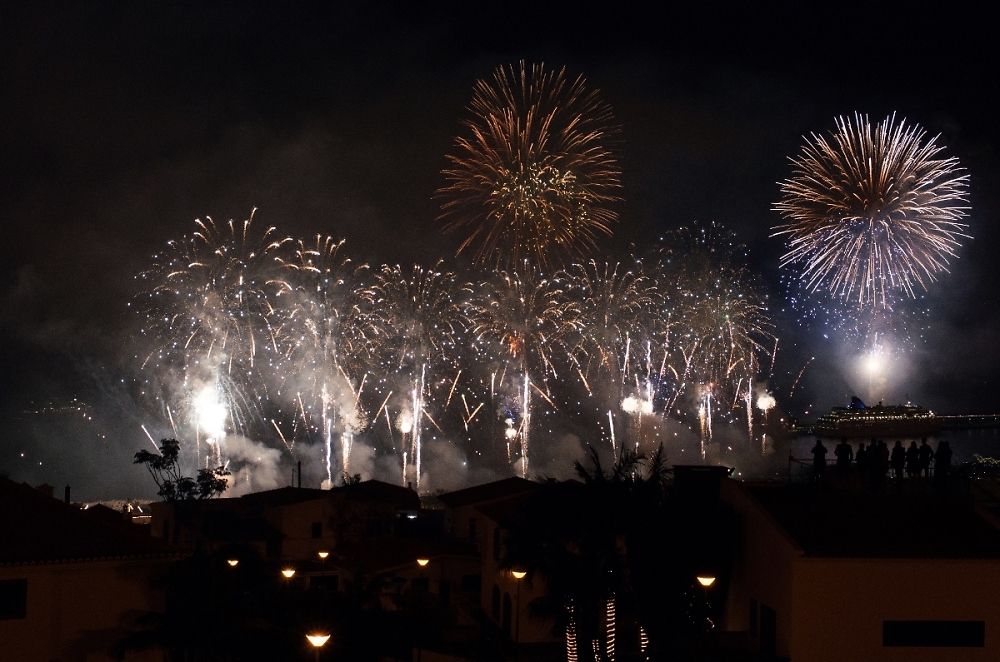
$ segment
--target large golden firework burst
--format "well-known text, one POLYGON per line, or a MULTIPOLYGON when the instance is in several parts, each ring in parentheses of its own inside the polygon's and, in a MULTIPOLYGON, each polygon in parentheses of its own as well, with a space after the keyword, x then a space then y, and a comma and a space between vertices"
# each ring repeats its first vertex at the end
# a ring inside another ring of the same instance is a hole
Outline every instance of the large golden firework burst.
POLYGON ((787 222, 774 228, 775 234, 785 236, 788 248, 781 265, 798 265, 800 277, 810 292, 823 291, 858 308, 890 309, 894 294, 912 298, 947 268, 966 232, 967 175, 962 175, 957 158, 942 158, 935 137, 925 140, 926 132, 919 126, 896 121, 894 114, 876 125, 857 113, 854 118, 837 118, 837 129, 829 138, 813 134, 798 157, 792 158, 793 177, 781 183, 782 200, 774 205, 787 222))
POLYGON ((528 66, 522 61, 518 67, 498 67, 491 80, 478 80, 469 109, 472 117, 462 123, 468 134, 456 138, 456 152, 447 156, 450 165, 443 172, 448 183, 436 193, 443 201, 439 218, 445 231, 465 234, 458 251, 473 250, 476 264, 512 268, 526 260, 544 267, 560 265, 595 248, 599 236, 611 234, 619 216, 609 205, 619 199, 620 170, 612 150, 617 132, 610 109, 595 90, 589 90, 582 76, 568 81, 564 70, 546 70, 542 64, 528 66))

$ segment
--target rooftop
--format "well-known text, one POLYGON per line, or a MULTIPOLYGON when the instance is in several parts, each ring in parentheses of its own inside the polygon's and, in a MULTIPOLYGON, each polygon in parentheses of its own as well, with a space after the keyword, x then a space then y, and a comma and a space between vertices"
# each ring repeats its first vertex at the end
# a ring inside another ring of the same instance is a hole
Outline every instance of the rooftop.
POLYGON ((53 498, 27 485, 0 478, 0 565, 170 557, 182 554, 177 548, 149 536, 143 528, 126 523, 111 521, 99 512, 91 513, 53 498))
POLYGON ((439 495, 438 499, 449 508, 456 508, 473 504, 479 504, 504 498, 516 494, 527 492, 537 487, 538 483, 517 477, 513 477, 439 495))
POLYGON ((897 493, 877 494, 806 484, 746 484, 745 488, 790 536, 807 556, 843 558, 1000 558, 1000 529, 978 512, 968 495, 927 493, 897 493))

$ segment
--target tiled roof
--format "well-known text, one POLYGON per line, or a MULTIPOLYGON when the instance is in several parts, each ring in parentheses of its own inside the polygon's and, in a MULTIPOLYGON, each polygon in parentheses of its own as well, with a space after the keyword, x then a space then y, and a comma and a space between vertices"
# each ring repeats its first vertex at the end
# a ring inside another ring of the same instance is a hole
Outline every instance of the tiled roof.
POLYGON ((437 498, 449 508, 456 508, 472 504, 479 504, 504 498, 516 494, 527 492, 537 487, 538 483, 517 477, 512 477, 440 495, 437 498))
POLYGON ((27 485, 0 478, 0 565, 166 557, 182 554, 177 548, 152 538, 138 526, 114 523, 97 514, 92 514, 41 493, 27 485))

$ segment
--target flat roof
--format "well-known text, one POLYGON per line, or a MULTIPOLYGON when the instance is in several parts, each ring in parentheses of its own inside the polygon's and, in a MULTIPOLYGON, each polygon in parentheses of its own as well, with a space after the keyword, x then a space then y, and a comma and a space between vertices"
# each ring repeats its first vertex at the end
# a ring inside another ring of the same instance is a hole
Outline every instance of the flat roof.
POLYGON ((834 558, 952 558, 957 559, 1000 558, 1000 530, 977 511, 969 495, 946 493, 893 493, 890 485, 886 494, 875 494, 863 491, 839 489, 820 484, 744 484, 745 488, 803 550, 806 556, 834 558))

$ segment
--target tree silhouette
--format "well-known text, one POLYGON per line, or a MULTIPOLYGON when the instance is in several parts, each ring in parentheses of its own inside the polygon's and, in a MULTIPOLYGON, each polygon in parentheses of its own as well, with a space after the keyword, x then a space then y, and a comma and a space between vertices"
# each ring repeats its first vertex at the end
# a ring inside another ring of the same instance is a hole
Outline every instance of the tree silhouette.
POLYGON ((159 488, 158 495, 166 502, 207 499, 221 495, 228 487, 227 477, 232 474, 223 465, 213 469, 199 469, 196 479, 182 475, 179 465, 179 442, 175 439, 163 439, 159 447, 160 453, 154 454, 145 450, 138 451, 134 458, 134 464, 144 464, 159 488))

